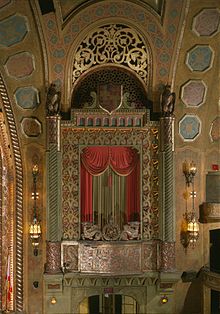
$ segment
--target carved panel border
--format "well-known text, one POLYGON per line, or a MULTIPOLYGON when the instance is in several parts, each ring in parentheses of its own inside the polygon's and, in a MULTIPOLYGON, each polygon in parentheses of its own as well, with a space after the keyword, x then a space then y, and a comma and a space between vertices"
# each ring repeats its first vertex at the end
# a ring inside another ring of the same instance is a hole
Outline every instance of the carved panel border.
POLYGON ((157 155, 158 145, 156 137, 157 135, 157 125, 147 126, 141 129, 134 129, 130 130, 122 129, 94 129, 82 128, 82 129, 71 127, 71 123, 67 124, 64 123, 61 127, 61 136, 62 142, 61 146, 62 154, 62 210, 63 240, 78 240, 80 236, 79 228, 80 224, 80 210, 79 197, 80 193, 79 184, 79 180, 80 148, 84 146, 93 145, 114 145, 133 146, 138 148, 142 157, 141 171, 142 175, 142 216, 143 226, 142 235, 144 239, 152 239, 158 237, 158 230, 159 226, 158 221, 158 186, 157 182, 158 178, 158 159, 157 155), (152 143, 152 136, 154 140, 152 143))
POLYGON ((157 271, 160 267, 161 254, 160 249, 160 242, 153 240, 155 241, 139 242, 134 241, 132 242, 105 242, 101 241, 91 242, 63 241, 61 245, 61 266, 65 272, 83 273, 108 274, 140 274, 151 271, 157 271))

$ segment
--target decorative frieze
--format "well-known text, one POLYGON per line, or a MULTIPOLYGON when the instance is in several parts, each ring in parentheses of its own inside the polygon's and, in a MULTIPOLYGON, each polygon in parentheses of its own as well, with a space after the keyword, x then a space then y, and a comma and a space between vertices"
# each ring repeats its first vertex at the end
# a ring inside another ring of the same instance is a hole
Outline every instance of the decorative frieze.
POLYGON ((80 254, 81 258, 80 265, 80 272, 97 273, 114 273, 118 274, 141 273, 141 247, 135 244, 125 245, 118 245, 114 246, 110 244, 100 244, 96 243, 89 246, 83 245, 80 246, 80 254))
POLYGON ((148 241, 144 242, 134 241, 129 242, 119 241, 114 242, 94 241, 63 241, 61 245, 62 247, 62 270, 70 272, 90 273, 99 274, 138 274, 155 271, 171 271, 175 270, 175 247, 174 243, 161 242, 161 241, 156 240, 154 241, 148 241))

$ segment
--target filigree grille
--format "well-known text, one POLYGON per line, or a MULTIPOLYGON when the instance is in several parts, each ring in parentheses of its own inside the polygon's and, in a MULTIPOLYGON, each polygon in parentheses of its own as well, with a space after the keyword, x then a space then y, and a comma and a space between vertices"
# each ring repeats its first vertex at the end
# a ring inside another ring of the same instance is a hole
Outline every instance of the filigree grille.
POLYGON ((140 35, 139 35, 132 29, 123 25, 119 25, 107 25, 92 31, 89 33, 79 46, 76 52, 73 64, 73 72, 72 83, 74 83, 81 74, 93 66, 106 64, 110 63, 118 65, 122 65, 128 67, 138 74, 139 76, 145 83, 148 87, 149 71, 148 65, 149 63, 149 53, 143 40, 140 35))
POLYGON ((147 97, 143 87, 140 82, 138 82, 136 78, 133 77, 128 73, 120 69, 113 68, 103 69, 90 74, 81 81, 80 84, 74 93, 72 101, 72 108, 86 108, 92 107, 95 102, 95 92, 97 96, 98 86, 101 84, 106 84, 111 83, 118 84, 123 86, 123 90, 124 98, 126 97, 126 105, 130 108, 150 108, 150 103, 147 97))

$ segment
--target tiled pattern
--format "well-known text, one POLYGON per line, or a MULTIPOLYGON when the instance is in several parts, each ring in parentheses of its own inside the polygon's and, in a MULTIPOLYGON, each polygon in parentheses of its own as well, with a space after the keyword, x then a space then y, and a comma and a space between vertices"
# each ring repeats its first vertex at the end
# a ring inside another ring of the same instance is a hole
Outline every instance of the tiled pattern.
POLYGON ((203 104, 205 99, 206 94, 206 90, 207 88, 204 82, 200 80, 190 80, 183 85, 181 89, 181 98, 184 103, 188 106, 197 107, 203 104))
POLYGON ((193 31, 199 36, 210 36, 215 35, 218 31, 219 33, 220 19, 220 13, 219 9, 213 8, 206 8, 208 9, 203 9, 199 14, 194 17, 193 24, 193 31))
POLYGON ((17 104, 24 109, 32 109, 36 108, 39 103, 39 93, 37 89, 31 86, 29 87, 22 87, 17 89, 15 93, 15 97, 16 101, 17 104))
POLYGON ((213 53, 212 49, 209 46, 205 45, 198 45, 194 47, 188 52, 186 62, 187 66, 193 71, 204 71, 210 69, 212 62, 213 57, 213 53))
POLYGON ((34 70, 34 59, 33 55, 27 52, 23 52, 16 54, 9 57, 5 65, 7 71, 9 76, 14 77, 19 79, 20 78, 26 77, 30 75, 31 75, 34 70))
POLYGON ((28 32, 28 28, 26 18, 23 16, 18 15, 14 15, 5 19, 0 22, 0 45, 4 46, 5 47, 9 47, 18 43, 22 41, 28 32))
POLYGON ((196 115, 191 115, 187 114, 183 116, 179 123, 179 133, 185 142, 186 141, 192 141, 196 139, 199 135, 201 131, 201 123, 199 119, 196 115))
POLYGON ((31 117, 26 117, 22 119, 21 123, 21 127, 24 134, 28 137, 37 137, 41 134, 42 130, 42 127, 40 122, 37 118, 31 117))

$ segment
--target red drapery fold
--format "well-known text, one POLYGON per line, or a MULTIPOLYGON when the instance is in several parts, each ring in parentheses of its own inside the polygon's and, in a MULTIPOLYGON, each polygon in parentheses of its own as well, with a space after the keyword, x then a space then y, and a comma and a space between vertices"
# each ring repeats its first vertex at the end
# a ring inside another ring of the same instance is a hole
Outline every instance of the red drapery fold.
POLYGON ((115 146, 93 146, 84 148, 81 154, 81 208, 82 220, 83 222, 87 221, 92 222, 93 211, 92 206, 92 176, 101 175, 107 168, 109 165, 119 176, 126 176, 126 214, 125 221, 139 220, 140 198, 139 180, 140 176, 140 162, 138 153, 133 149, 129 147, 115 146))

